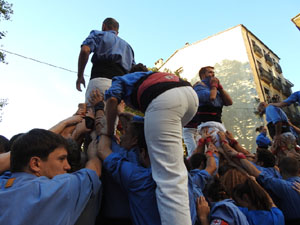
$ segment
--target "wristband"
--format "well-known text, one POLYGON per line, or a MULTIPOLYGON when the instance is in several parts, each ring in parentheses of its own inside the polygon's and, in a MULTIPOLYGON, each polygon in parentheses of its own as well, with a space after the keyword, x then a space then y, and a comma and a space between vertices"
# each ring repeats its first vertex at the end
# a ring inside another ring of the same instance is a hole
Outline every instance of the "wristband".
POLYGON ((219 89, 217 90, 223 90, 223 87, 220 83, 217 88, 219 89))
POLYGON ((228 144, 228 141, 224 140, 222 140, 221 143, 224 144, 228 144))
POLYGON ((198 146, 203 146, 205 143, 205 139, 201 138, 198 140, 198 146))
POLYGON ((239 159, 246 159, 246 156, 242 153, 238 152, 240 153, 238 153, 234 156, 239 159))
POLYGON ((230 139, 230 141, 229 141, 231 146, 233 146, 238 143, 235 139, 230 139))
POLYGON ((101 101, 97 103, 94 107, 95 112, 99 110, 104 110, 104 103, 105 102, 101 101))
POLYGON ((208 151, 207 150, 205 154, 210 157, 213 157, 213 152, 209 150, 208 151))
POLYGON ((211 137, 207 137, 205 141, 207 143, 208 143, 212 142, 212 138, 211 137))

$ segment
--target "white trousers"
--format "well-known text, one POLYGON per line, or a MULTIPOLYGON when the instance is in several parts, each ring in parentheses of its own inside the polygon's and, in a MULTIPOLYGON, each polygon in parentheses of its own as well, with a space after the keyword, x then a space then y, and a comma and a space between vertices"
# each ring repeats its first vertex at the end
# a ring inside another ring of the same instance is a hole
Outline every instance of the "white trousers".
POLYGON ((187 170, 184 164, 183 158, 182 133, 182 127, 188 123, 197 112, 198 104, 198 98, 196 92, 190 87, 179 87, 168 90, 152 100, 145 113, 145 136, 151 163, 153 178, 157 184, 156 193, 157 202, 162 224, 165 225, 190 225, 191 221, 188 192, 188 179, 187 170))
POLYGON ((88 98, 90 97, 90 94, 93 89, 97 89, 101 92, 100 93, 104 95, 106 90, 110 88, 111 86, 112 81, 111 79, 99 77, 100 78, 95 78, 89 81, 86 91, 85 98, 85 102, 89 104, 88 98))

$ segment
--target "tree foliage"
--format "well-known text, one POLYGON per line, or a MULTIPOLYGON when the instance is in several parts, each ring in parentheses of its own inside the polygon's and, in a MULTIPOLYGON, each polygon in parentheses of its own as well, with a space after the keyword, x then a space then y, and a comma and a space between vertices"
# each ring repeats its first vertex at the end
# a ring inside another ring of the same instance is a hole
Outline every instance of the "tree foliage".
POLYGON ((8 100, 6 99, 0 99, 0 123, 2 120, 2 111, 5 105, 6 106, 8 104, 8 100))
MULTIPOLYGON (((13 14, 12 5, 6 1, 2 0, 0 0, 0 21, 4 19, 5 20, 10 20, 10 16, 13 14)), ((5 57, 5 54, 2 52, 0 52, 0 62, 6 62, 4 61, 5 57)), ((4 36, 5 37, 6 32, 4 31, 0 31, 0 38, 1 40, 4 36)))

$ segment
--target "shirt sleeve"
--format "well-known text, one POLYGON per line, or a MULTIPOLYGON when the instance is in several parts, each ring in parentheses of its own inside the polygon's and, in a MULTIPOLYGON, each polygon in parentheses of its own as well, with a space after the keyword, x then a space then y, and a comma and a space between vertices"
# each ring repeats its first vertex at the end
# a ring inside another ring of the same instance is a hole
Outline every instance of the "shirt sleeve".
POLYGON ((262 171, 258 177, 257 180, 264 188, 272 191, 277 197, 282 198, 287 189, 287 183, 285 180, 278 178, 273 177, 266 172, 267 171, 262 170, 262 171))
POLYGON ((300 92, 298 91, 299 92, 295 92, 286 99, 282 102, 284 102, 288 104, 288 105, 292 105, 291 104, 296 102, 300 100, 299 99, 300 92))
POLYGON ((192 180, 194 184, 202 190, 203 190, 205 186, 208 181, 212 176, 205 170, 193 169, 195 170, 190 171, 190 172, 192 176, 192 180))
POLYGON ((266 122, 272 122, 273 124, 277 124, 276 123, 281 121, 281 118, 279 112, 278 112, 276 107, 272 106, 268 106, 266 109, 266 115, 269 119, 270 120, 266 122))
POLYGON ((90 46, 89 47, 91 52, 94 52, 96 48, 96 47, 102 38, 103 36, 102 32, 96 31, 97 30, 92 30, 89 35, 84 41, 81 46, 84 45, 90 46))

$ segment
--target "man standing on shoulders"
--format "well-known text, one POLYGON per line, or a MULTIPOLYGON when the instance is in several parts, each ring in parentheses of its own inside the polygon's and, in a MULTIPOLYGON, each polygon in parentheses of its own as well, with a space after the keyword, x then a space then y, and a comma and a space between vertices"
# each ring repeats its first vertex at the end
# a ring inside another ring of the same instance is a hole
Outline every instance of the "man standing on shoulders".
POLYGON ((78 77, 76 83, 76 87, 78 91, 81 91, 81 83, 85 88, 84 70, 89 58, 90 53, 94 52, 91 62, 93 63, 90 80, 86 92, 86 101, 87 103, 91 91, 96 88, 98 88, 102 94, 111 86, 111 79, 115 76, 120 76, 128 73, 133 65, 135 65, 133 50, 129 44, 118 36, 119 24, 114 18, 106 18, 103 22, 102 31, 92 30, 90 34, 83 43, 82 43, 78 61, 78 77))

